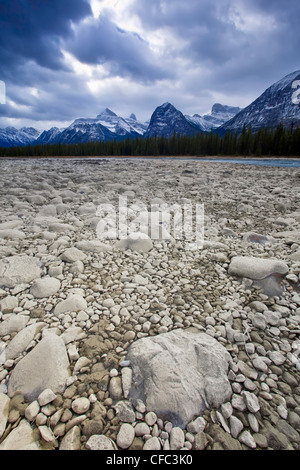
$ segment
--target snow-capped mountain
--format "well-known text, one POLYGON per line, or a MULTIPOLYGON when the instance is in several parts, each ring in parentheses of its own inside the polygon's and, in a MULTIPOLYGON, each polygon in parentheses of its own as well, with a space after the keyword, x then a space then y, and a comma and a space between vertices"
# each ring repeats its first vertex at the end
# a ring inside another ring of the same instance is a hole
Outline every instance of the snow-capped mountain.
POLYGON ((60 129, 56 127, 53 127, 47 131, 43 131, 36 141, 37 144, 43 144, 58 143, 59 139, 59 137, 64 130, 65 129, 60 129))
POLYGON ((193 123, 188 121, 184 115, 171 104, 167 102, 160 106, 156 108, 150 120, 149 126, 147 131, 145 135, 147 137, 162 136, 167 138, 172 137, 175 133, 178 135, 191 135, 195 134, 199 132, 199 128, 193 123))
POLYGON ((19 130, 13 127, 7 127, 0 130, 0 147, 5 147, 20 146, 32 144, 39 137, 40 133, 39 131, 31 127, 24 127, 19 130))
POLYGON ((83 143, 91 141, 96 141, 119 140, 128 137, 141 137, 147 131, 147 125, 138 122, 134 114, 133 114, 127 119, 120 117, 106 107, 96 118, 81 118, 77 119, 68 127, 64 129, 53 128, 48 131, 43 132, 37 141, 37 143, 83 143))
POLYGON ((202 116, 198 114, 192 116, 185 115, 186 119, 191 123, 195 125, 202 131, 206 132, 210 132, 210 131, 218 128, 238 114, 241 110, 241 108, 224 105, 217 103, 213 105, 211 112, 207 114, 202 116))
POLYGON ((140 136, 144 134, 147 129, 146 125, 137 121, 136 115, 131 114, 129 118, 123 118, 118 116, 113 112, 107 108, 99 114, 96 119, 102 125, 118 135, 133 135, 140 136))
POLYGON ((300 125, 300 104, 293 102, 293 96, 296 90, 293 85, 297 87, 297 83, 300 79, 300 70, 288 75, 271 86, 260 96, 255 101, 245 108, 232 119, 225 123, 219 130, 222 134, 228 131, 240 132, 245 124, 247 128, 251 125, 253 132, 265 127, 275 128, 280 124, 288 128, 291 124, 300 125))

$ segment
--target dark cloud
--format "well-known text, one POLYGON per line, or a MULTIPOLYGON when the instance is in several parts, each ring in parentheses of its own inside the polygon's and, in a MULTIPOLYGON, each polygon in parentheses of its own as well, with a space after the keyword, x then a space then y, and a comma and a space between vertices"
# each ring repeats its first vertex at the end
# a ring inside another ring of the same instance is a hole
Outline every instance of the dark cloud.
POLYGON ((66 68, 63 62, 63 56, 60 48, 62 38, 66 38, 72 34, 72 22, 76 23, 92 13, 90 6, 87 0, 48 0, 44 1, 34 0, 2 0, 0 4, 0 27, 1 31, 0 42, 0 52, 2 71, 4 78, 8 77, 12 79, 14 67, 27 61, 31 60, 44 67, 57 70, 66 68))
POLYGON ((91 65, 102 64, 106 64, 112 76, 118 75, 122 77, 129 77, 135 81, 152 82, 164 78, 171 75, 169 71, 163 69, 151 51, 148 44, 137 34, 127 32, 117 27, 104 13, 98 20, 91 23, 82 23, 76 30, 75 37, 70 40, 67 44, 68 48, 80 62, 91 65))
POLYGON ((123 11, 123 30, 117 23, 118 16, 108 9, 101 10, 99 18, 93 18, 89 0, 2 0, 0 4, 0 80, 5 81, 8 100, 5 106, 0 106, 1 128, 5 118, 44 121, 71 121, 78 117, 94 117, 106 106, 125 116, 133 112, 147 120, 157 105, 169 100, 185 114, 206 113, 216 101, 235 106, 246 106, 273 83, 289 73, 300 68, 299 54, 300 34, 299 22, 300 14, 300 0, 211 0, 132 0, 123 11), (134 17, 139 19, 138 35, 134 30, 134 17), (129 27, 125 28, 127 18, 129 27))

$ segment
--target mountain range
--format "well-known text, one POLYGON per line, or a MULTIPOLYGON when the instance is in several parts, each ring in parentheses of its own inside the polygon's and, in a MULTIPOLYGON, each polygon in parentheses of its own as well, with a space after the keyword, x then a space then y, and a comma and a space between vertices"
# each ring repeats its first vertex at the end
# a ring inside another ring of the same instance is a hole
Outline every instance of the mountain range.
POLYGON ((185 115, 168 102, 156 108, 148 122, 142 123, 138 121, 135 115, 131 114, 129 118, 122 118, 106 107, 96 118, 78 118, 69 127, 62 129, 56 127, 40 132, 31 127, 18 130, 12 127, 0 129, 0 147, 8 147, 32 144, 82 143, 93 141, 121 140, 126 138, 162 136, 168 138, 175 134, 184 135, 192 135, 202 132, 208 132, 213 131, 221 135, 228 131, 240 133, 245 125, 247 129, 251 124, 253 132, 265 127, 276 128, 280 123, 285 127, 293 125, 300 125, 300 102, 292 97, 299 94, 296 89, 300 86, 300 70, 288 75, 271 86, 246 108, 233 107, 217 103, 213 105, 211 112, 202 116, 198 114, 191 116, 185 115))

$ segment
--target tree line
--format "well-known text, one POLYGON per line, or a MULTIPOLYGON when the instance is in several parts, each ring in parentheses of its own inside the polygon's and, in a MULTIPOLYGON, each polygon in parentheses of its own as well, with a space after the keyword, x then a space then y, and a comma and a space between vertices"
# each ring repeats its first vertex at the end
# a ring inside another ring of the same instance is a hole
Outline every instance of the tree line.
POLYGON ((300 156, 300 128, 292 126, 286 130, 283 125, 279 125, 276 129, 266 128, 253 132, 251 127, 244 126, 240 134, 229 132, 222 135, 212 131, 208 133, 199 133, 193 136, 174 135, 170 138, 162 137, 151 137, 127 138, 123 140, 119 140, 69 144, 40 144, 7 148, 0 148, 0 157, 25 157, 72 156, 77 157, 100 156, 195 156, 288 156, 300 156))

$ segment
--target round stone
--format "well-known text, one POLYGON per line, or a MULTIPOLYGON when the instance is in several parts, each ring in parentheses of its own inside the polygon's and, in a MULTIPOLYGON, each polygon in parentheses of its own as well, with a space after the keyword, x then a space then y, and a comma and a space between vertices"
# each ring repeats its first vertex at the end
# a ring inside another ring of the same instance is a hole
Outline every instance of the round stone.
POLYGON ((90 406, 90 401, 87 399, 89 398, 81 397, 76 399, 75 399, 72 404, 72 410, 78 415, 86 413, 89 410, 90 406))

